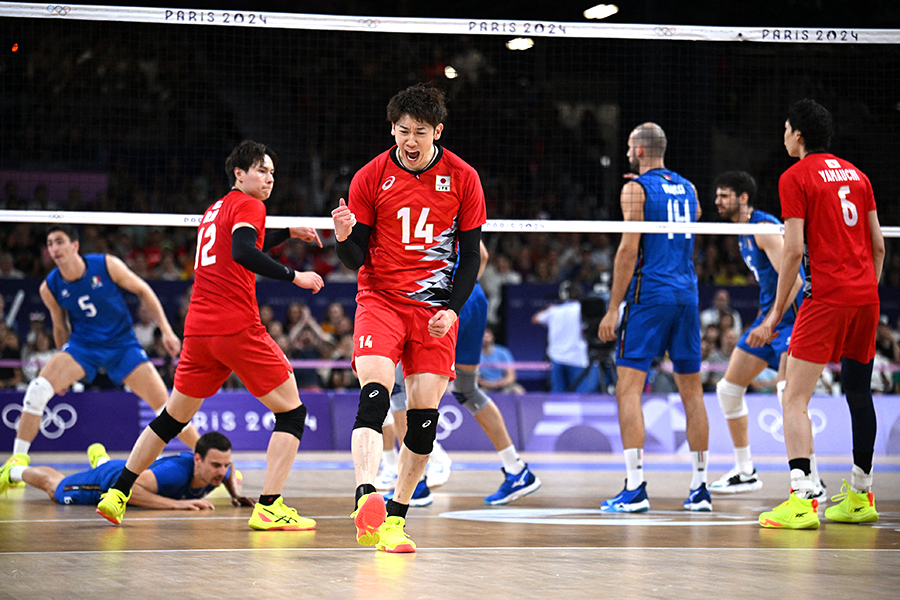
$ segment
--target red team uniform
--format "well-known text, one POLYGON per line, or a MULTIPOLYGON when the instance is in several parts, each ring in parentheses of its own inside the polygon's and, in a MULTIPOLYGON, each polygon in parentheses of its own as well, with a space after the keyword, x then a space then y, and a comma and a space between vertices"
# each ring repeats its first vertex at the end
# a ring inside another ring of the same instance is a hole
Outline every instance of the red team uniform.
POLYGON ((357 356, 376 355, 403 362, 404 375, 425 372, 455 377, 454 369, 457 322, 443 338, 433 338, 428 334, 427 323, 431 316, 446 307, 453 286, 453 271, 457 258, 457 234, 478 228, 486 222, 485 198, 476 170, 451 152, 436 145, 438 159, 425 171, 412 173, 401 166, 396 156, 397 146, 379 155, 356 173, 350 185, 348 204, 358 222, 372 227, 365 262, 359 270, 357 304, 354 333, 354 365, 357 356))
POLYGON ((828 153, 811 153, 787 170, 780 178, 779 185, 783 219, 794 218, 804 219, 805 260, 806 276, 804 300, 795 324, 789 347, 790 355, 802 360, 820 364, 839 361, 842 356, 865 364, 873 359, 875 351, 875 333, 879 316, 879 299, 868 216, 876 207, 872 188, 868 177, 849 162, 828 153))
POLYGON ((262 249, 265 236, 266 209, 264 202, 235 189, 208 208, 198 229, 193 292, 186 318, 183 349, 175 376, 175 389, 191 397, 206 398, 216 393, 233 370, 252 394, 257 397, 264 396, 286 381, 293 374, 288 360, 261 323, 256 296, 256 275, 232 259, 232 229, 236 223, 248 223, 256 229, 256 248, 262 249))

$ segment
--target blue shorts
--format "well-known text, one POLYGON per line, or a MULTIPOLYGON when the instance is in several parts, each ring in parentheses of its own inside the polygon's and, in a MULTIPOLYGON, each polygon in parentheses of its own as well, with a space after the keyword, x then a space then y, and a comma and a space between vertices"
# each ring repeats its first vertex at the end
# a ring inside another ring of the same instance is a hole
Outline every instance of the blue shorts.
POLYGON ((791 311, 791 318, 783 318, 775 328, 776 337, 773 341, 758 348, 753 348, 746 344, 746 340, 750 331, 762 323, 766 315, 760 314, 753 323, 744 331, 737 344, 737 347, 744 351, 765 361, 773 370, 778 371, 782 354, 787 351, 789 344, 794 324, 793 311, 791 311))
POLYGON ((472 292, 463 307, 459 316, 459 325, 456 349, 455 363, 465 365, 479 365, 484 334, 487 322, 488 301, 483 290, 477 282, 472 292))
POLYGON ((121 344, 110 346, 99 346, 88 347, 77 342, 66 343, 61 350, 71 355, 84 370, 88 381, 93 381, 99 369, 104 368, 112 381, 117 385, 121 385, 124 379, 141 363, 149 361, 149 358, 136 338, 121 344))
POLYGON ((667 351, 675 372, 681 374, 699 373, 701 360, 699 311, 697 306, 690 305, 656 305, 648 306, 629 303, 625 309, 618 344, 616 365, 648 372, 653 359, 663 357, 667 351))
POLYGON ((57 487, 54 496, 55 501, 61 504, 78 505, 96 505, 100 500, 100 494, 106 491, 115 483, 126 464, 126 460, 111 460, 95 468, 65 477, 57 487))

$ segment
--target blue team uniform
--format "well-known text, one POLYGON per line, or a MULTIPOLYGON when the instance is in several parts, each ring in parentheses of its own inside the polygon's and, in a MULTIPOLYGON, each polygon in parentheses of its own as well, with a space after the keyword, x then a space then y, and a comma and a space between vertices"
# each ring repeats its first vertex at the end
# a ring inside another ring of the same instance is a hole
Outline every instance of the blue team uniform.
MULTIPOLYGON (((697 279, 693 261, 693 239, 691 234, 642 234, 634 274, 626 295, 626 305, 620 332, 616 364, 647 372, 653 359, 668 353, 676 373, 695 373, 699 371, 701 358, 697 279)), ((634 180, 643 187, 645 193, 644 220, 656 222, 696 222, 699 205, 692 185, 688 180, 668 169, 652 169, 634 180)))
MULTIPOLYGON (((85 505, 96 505, 100 500, 100 494, 105 492, 115 483, 126 464, 126 460, 111 460, 93 469, 65 477, 57 487, 54 497, 56 501, 62 504, 85 505)), ((194 470, 194 455, 190 452, 184 452, 177 455, 159 458, 149 468, 156 478, 159 496, 175 499, 199 499, 209 494, 216 486, 211 485, 199 488, 190 487, 194 470)))
POLYGON ((479 365, 483 338, 487 322, 488 301, 480 284, 476 283, 475 287, 460 312, 456 349, 456 363, 464 365, 479 365))
POLYGON ((60 307, 67 311, 71 327, 70 338, 61 350, 71 355, 84 369, 88 380, 92 382, 100 368, 104 368, 115 383, 120 384, 140 363, 150 360, 133 333, 133 321, 119 287, 112 281, 106 266, 106 256, 102 254, 91 254, 84 256, 86 270, 81 278, 71 282, 64 279, 56 267, 46 278, 47 285, 60 307))
MULTIPOLYGON (((781 355, 787 351, 793 325, 803 297, 802 286, 794 301, 785 312, 781 320, 775 329, 777 336, 772 342, 758 348, 752 348, 746 342, 749 332, 761 323, 773 305, 777 289, 778 273, 765 252, 758 248, 753 235, 738 235, 741 255, 746 265, 756 278, 760 287, 760 313, 752 325, 744 331, 737 345, 742 350, 767 362, 772 369, 778 370, 781 355)), ((768 223, 781 224, 780 220, 768 213, 754 209, 750 217, 749 223, 768 223)), ((799 277, 804 278, 804 271, 801 264, 799 277)))

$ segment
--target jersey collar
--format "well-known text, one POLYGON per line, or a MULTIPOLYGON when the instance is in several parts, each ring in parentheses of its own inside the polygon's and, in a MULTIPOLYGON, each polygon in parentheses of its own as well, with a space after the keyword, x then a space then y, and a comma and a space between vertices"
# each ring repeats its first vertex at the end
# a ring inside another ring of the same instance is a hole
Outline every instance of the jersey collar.
POLYGON ((423 173, 431 169, 441 160, 443 153, 443 147, 436 143, 434 145, 437 151, 431 162, 423 169, 419 171, 413 171, 406 168, 402 163, 398 156, 399 147, 395 146, 391 149, 389 155, 394 164, 403 170, 417 177, 418 177, 423 173))

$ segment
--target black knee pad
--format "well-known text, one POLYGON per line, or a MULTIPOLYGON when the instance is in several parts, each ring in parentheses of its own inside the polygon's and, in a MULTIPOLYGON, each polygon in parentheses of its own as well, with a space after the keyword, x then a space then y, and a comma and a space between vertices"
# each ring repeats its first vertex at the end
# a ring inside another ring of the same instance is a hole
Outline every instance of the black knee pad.
POLYGON ((185 428, 188 423, 183 422, 179 422, 169 415, 165 407, 162 412, 149 424, 150 429, 161 439, 167 443, 173 439, 185 428))
POLYGON ((302 404, 295 409, 285 412, 275 414, 275 424, 273 430, 288 433, 295 436, 299 440, 301 440, 305 429, 305 421, 307 413, 307 408, 302 404))
POLYGON ((352 429, 367 428, 382 434, 382 426, 390 408, 390 395, 386 387, 378 383, 368 383, 361 390, 356 421, 352 429))
POLYGON ((409 450, 420 455, 427 455, 431 453, 436 436, 438 421, 441 415, 437 409, 409 409, 407 413, 407 431, 403 442, 409 450))

